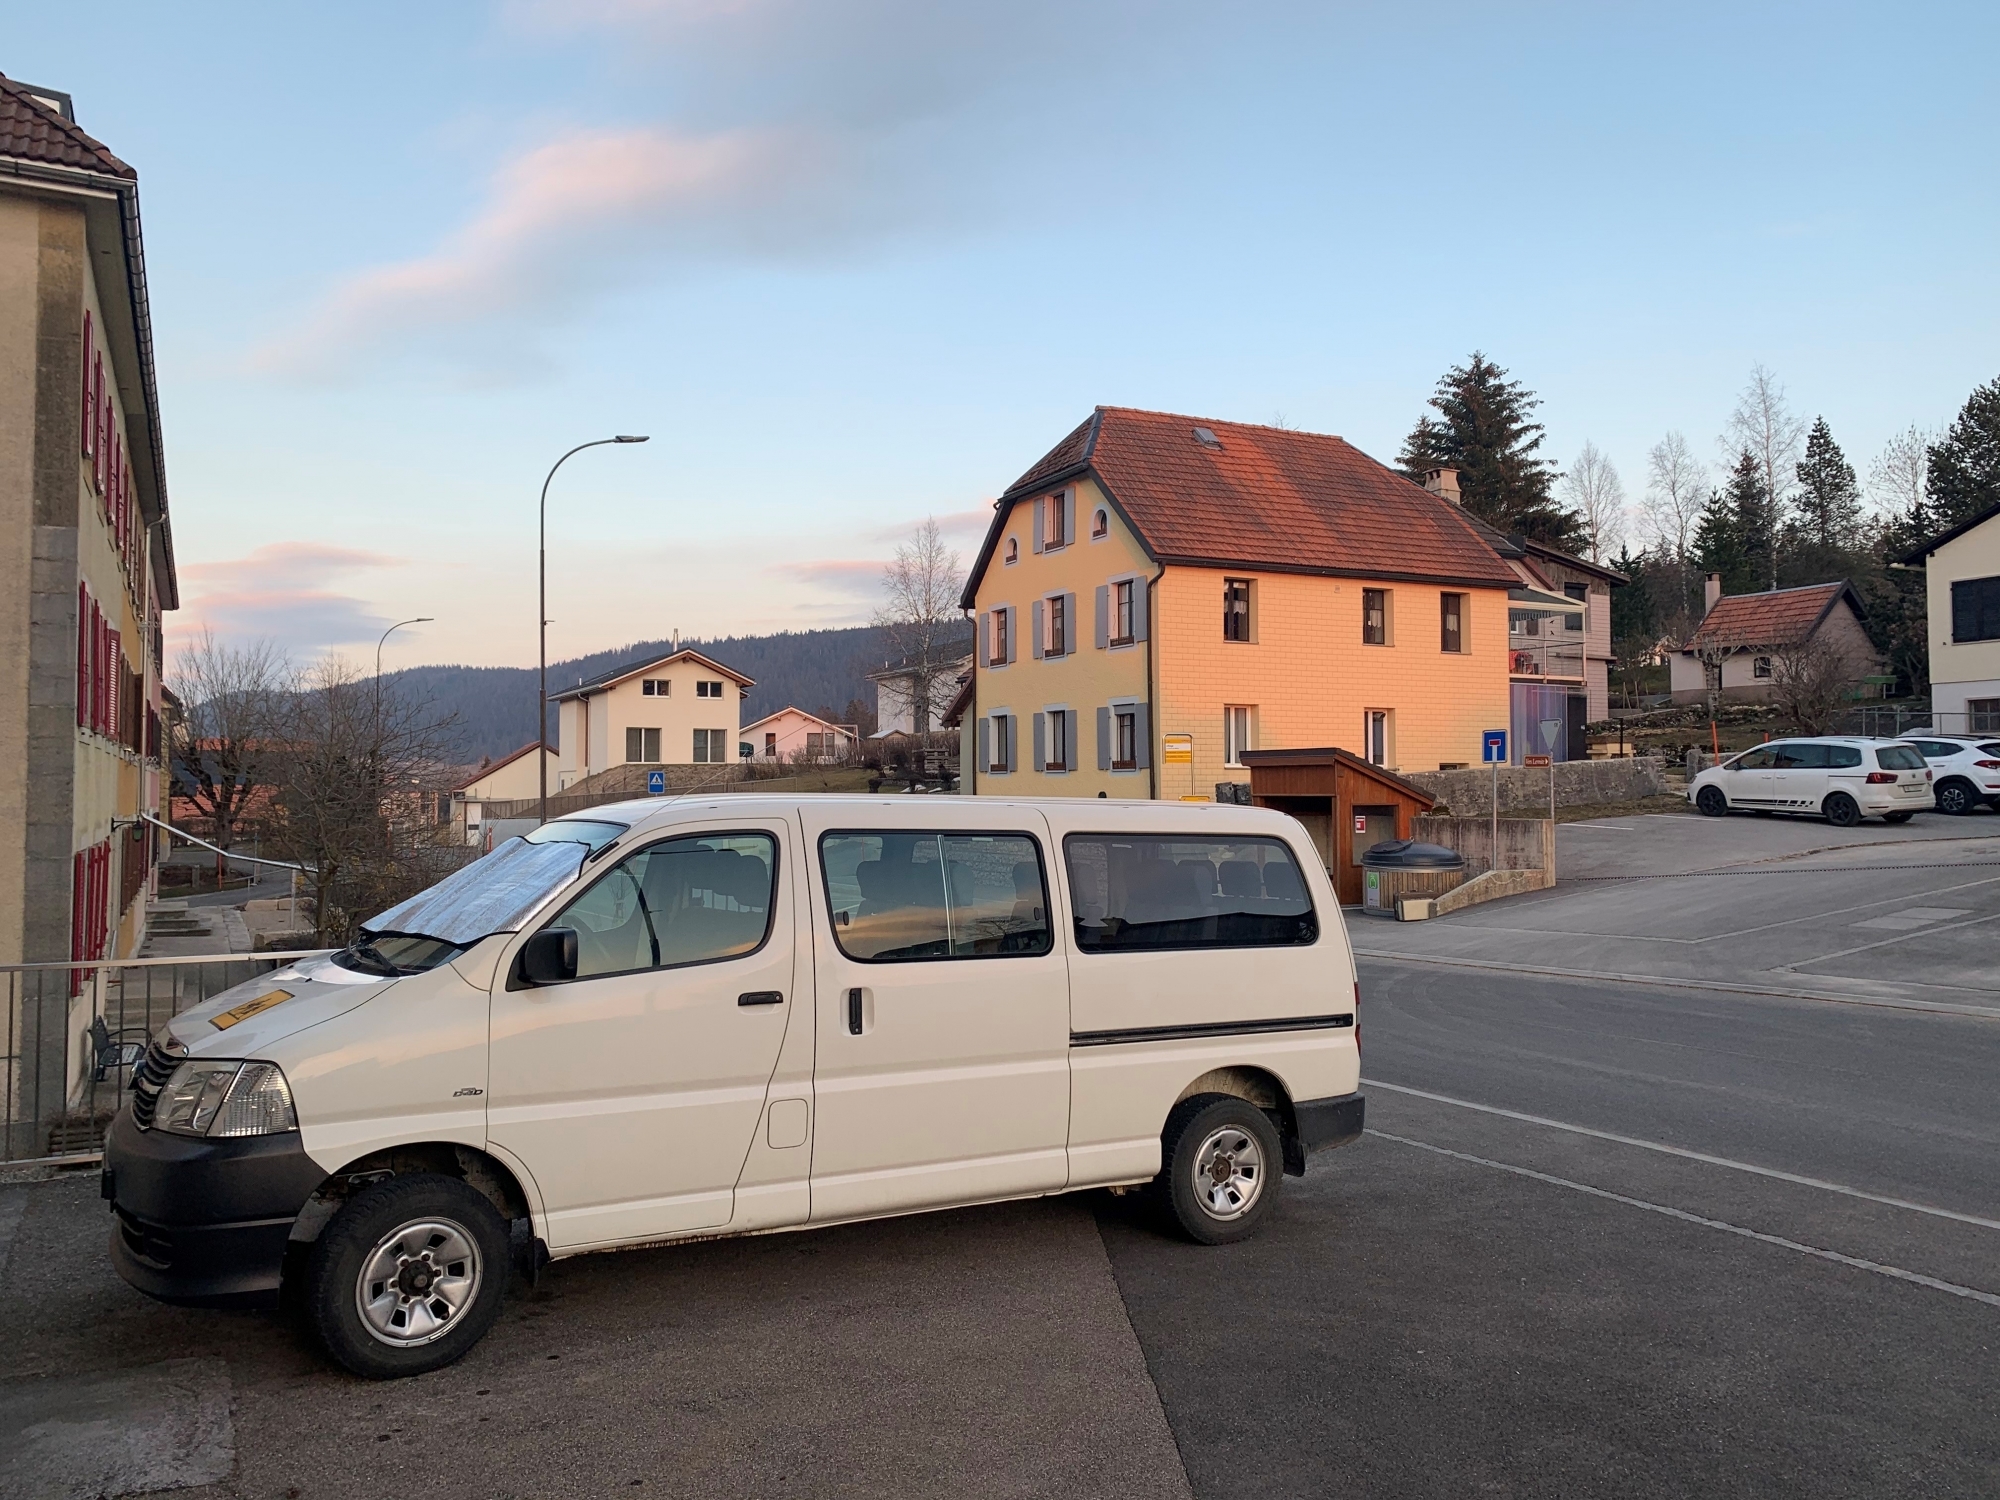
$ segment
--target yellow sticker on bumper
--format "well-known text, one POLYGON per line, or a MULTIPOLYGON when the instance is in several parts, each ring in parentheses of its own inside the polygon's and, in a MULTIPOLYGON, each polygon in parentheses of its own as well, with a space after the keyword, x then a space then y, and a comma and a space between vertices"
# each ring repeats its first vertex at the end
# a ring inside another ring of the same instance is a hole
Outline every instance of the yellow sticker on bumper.
POLYGON ((226 1030, 243 1021, 251 1018, 293 997, 293 993, 279 988, 211 1017, 211 1024, 220 1030, 226 1030))

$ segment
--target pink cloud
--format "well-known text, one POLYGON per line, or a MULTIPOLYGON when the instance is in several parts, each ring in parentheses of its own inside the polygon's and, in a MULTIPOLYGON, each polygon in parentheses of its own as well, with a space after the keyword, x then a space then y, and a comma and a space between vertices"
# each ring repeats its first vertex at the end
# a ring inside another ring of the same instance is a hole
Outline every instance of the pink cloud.
POLYGON ((308 541, 266 543, 242 557, 180 563, 178 571, 183 587, 183 608, 166 616, 169 643, 180 644, 205 628, 226 640, 270 640, 286 651, 314 653, 333 647, 371 641, 392 621, 360 597, 327 586, 346 575, 404 566, 404 558, 308 541))

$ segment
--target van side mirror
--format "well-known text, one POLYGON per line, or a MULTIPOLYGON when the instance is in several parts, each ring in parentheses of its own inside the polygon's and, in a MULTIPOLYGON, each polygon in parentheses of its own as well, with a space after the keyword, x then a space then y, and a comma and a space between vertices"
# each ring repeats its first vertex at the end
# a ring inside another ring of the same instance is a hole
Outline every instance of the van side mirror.
POLYGON ((573 928, 546 928, 532 935, 523 947, 520 960, 522 976, 529 984, 537 985, 560 983, 576 979, 579 959, 578 933, 573 928))

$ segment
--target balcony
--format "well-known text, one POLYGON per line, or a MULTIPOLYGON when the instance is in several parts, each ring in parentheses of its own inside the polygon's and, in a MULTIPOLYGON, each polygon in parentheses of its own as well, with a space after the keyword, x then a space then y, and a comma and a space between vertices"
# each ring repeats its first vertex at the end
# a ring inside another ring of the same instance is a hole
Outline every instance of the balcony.
POLYGON ((1584 678, 1584 651, 1582 641, 1556 643, 1545 640, 1515 636, 1509 644, 1509 677, 1516 679, 1580 681, 1584 678))

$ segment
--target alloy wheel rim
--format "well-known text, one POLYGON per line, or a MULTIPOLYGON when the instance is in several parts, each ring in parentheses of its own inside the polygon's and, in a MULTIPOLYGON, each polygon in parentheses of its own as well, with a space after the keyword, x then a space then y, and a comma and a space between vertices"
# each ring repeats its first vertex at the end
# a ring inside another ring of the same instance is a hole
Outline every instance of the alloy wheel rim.
POLYGON ((1222 1222, 1239 1219, 1252 1209, 1261 1195, 1264 1172, 1263 1154, 1254 1136, 1234 1125, 1217 1128, 1205 1137, 1193 1158, 1193 1188, 1207 1215, 1222 1222))
POLYGON ((394 1347, 410 1347, 430 1343, 451 1331, 471 1304, 480 1285, 482 1269, 477 1243, 464 1227, 448 1219, 426 1218, 406 1222, 381 1238, 365 1258, 355 1287, 356 1307, 363 1325, 374 1339, 394 1347))

